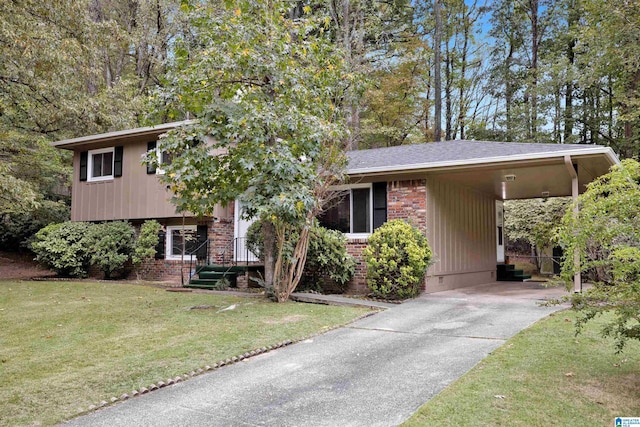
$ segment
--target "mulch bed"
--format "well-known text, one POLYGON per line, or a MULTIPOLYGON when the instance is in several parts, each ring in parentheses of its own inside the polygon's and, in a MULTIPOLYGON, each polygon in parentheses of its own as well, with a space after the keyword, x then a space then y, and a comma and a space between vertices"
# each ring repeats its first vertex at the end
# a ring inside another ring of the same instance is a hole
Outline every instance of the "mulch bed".
POLYGON ((54 277, 55 273, 38 265, 33 259, 33 255, 29 254, 21 254, 4 252, 0 252, 0 279, 30 279, 36 277, 54 277))

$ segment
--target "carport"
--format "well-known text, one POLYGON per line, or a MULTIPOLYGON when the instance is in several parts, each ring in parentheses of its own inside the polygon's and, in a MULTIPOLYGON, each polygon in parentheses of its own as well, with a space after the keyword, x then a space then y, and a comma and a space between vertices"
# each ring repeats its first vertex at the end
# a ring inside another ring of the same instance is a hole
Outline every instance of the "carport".
MULTIPOLYGON (((349 174, 353 180, 374 182, 381 179, 389 181, 424 179, 426 190, 426 225, 428 238, 435 255, 435 263, 427 273, 425 290, 432 292, 494 282, 496 278, 496 264, 504 261, 502 230, 502 203, 506 200, 548 197, 571 196, 575 199, 584 192, 588 183, 608 172, 611 166, 620 162, 610 147, 590 145, 469 141, 447 141, 420 145, 384 148, 350 153, 349 174)), ((581 279, 578 274, 575 278, 575 289, 580 290, 581 279)))

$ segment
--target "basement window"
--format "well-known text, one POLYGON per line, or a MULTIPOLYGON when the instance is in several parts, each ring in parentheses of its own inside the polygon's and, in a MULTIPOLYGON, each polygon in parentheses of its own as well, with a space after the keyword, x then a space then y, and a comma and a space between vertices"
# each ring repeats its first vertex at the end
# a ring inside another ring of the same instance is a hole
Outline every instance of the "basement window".
POLYGON ((190 258, 190 254, 196 250, 198 244, 197 233, 197 227, 194 225, 188 225, 186 226, 168 226, 166 229, 166 250, 165 252, 167 260, 181 260, 184 248, 184 259, 187 260, 190 258))

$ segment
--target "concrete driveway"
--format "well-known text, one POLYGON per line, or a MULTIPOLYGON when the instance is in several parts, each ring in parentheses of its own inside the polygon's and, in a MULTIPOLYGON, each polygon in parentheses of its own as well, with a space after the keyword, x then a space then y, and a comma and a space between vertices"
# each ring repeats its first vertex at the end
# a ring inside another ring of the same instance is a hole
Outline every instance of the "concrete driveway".
POLYGON ((560 308, 539 307, 538 302, 548 296, 562 295, 562 290, 543 288, 537 284, 500 282, 472 288, 428 294, 352 324, 307 341, 273 351, 96 412, 71 421, 68 425, 113 426, 392 426, 401 423, 422 405, 519 331, 560 308))

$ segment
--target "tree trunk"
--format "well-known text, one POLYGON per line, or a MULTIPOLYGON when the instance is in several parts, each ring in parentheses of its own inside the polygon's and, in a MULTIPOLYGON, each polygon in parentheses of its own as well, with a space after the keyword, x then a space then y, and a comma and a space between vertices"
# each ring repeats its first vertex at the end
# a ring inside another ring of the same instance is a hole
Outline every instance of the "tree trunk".
POLYGON ((453 117, 452 106, 453 64, 453 60, 452 55, 448 48, 447 48, 446 52, 447 56, 445 59, 445 140, 452 140, 452 121, 453 117))
POLYGON ((270 222, 265 220, 262 225, 262 232, 264 244, 264 256, 265 272, 264 281, 267 288, 273 287, 274 283, 274 272, 276 260, 276 237, 274 225, 270 222))
MULTIPOLYGON (((574 36, 570 36, 568 41, 566 54, 567 54, 568 66, 565 99, 564 125, 563 142, 571 142, 575 120, 573 116, 573 93, 575 89, 575 84, 573 80, 573 75, 572 71, 575 63, 575 51, 576 39, 574 36)), ((569 5, 568 16, 568 31, 570 35, 573 29, 578 23, 579 16, 578 15, 577 6, 575 1, 571 1, 569 5)))
POLYGON ((441 7, 440 0, 434 0, 433 6, 434 8, 435 23, 434 44, 434 118, 434 141, 441 141, 442 135, 441 125, 442 117, 442 92, 441 69, 441 52, 442 26, 441 7))
POLYGON ((529 91, 530 101, 530 115, 529 138, 533 140, 537 135, 537 118, 538 114, 537 109, 537 92, 538 70, 539 31, 539 18, 538 14, 539 10, 539 5, 538 0, 530 0, 531 26, 531 54, 530 87, 529 91))
POLYGON ((471 24, 466 16, 464 21, 463 38, 464 36, 463 42, 460 74, 459 97, 458 125, 460 132, 460 139, 465 140, 465 126, 466 122, 467 106, 465 98, 466 73, 468 52, 469 32, 471 24))

